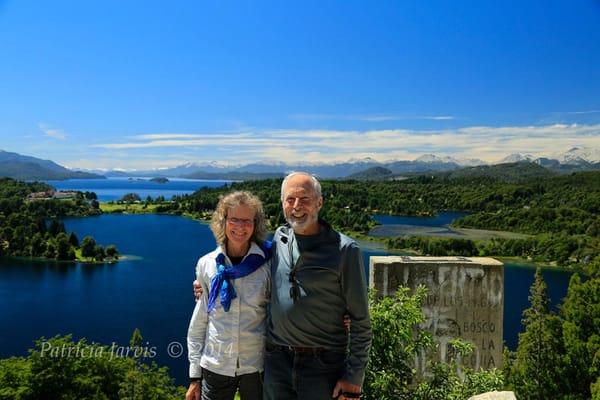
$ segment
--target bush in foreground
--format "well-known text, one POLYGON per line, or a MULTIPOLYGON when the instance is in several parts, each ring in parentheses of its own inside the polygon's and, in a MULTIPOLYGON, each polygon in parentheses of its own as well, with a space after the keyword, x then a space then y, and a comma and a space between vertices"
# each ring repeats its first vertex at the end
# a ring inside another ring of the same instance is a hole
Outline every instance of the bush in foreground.
POLYGON ((55 336, 49 340, 41 339, 37 341, 35 347, 26 358, 16 357, 0 360, 0 399, 30 400, 28 399, 117 399, 140 400, 144 399, 171 400, 185 398, 185 388, 175 386, 165 367, 160 368, 154 364, 148 365, 133 357, 118 357, 110 347, 94 343, 88 344, 84 338, 76 342, 69 336, 55 336))
POLYGON ((417 384, 414 366, 415 354, 433 349, 434 343, 430 334, 417 326, 425 320, 421 307, 427 290, 422 286, 411 296, 408 288, 399 287, 394 297, 388 297, 378 300, 371 293, 370 304, 373 339, 364 387, 366 399, 373 400, 452 400, 465 399, 472 395, 489 391, 502 389, 504 385, 502 373, 497 370, 476 372, 460 366, 461 376, 459 376, 459 361, 473 350, 472 344, 456 340, 451 343, 456 356, 447 363, 431 363, 430 368, 433 376, 417 384))

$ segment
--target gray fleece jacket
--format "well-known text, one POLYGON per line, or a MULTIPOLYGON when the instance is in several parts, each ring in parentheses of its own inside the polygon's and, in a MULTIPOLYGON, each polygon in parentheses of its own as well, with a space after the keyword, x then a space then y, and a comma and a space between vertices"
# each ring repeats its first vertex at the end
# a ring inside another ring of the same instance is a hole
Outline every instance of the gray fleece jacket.
POLYGON ((318 235, 307 236, 295 234, 290 226, 279 227, 273 238, 272 285, 268 331, 268 340, 276 344, 305 347, 319 347, 344 352, 348 349, 344 379, 354 384, 362 385, 372 337, 368 306, 367 286, 361 251, 352 239, 335 231, 325 221, 320 221, 321 231, 318 235), (344 314, 349 314, 351 321, 350 336, 346 331, 343 324, 344 314))

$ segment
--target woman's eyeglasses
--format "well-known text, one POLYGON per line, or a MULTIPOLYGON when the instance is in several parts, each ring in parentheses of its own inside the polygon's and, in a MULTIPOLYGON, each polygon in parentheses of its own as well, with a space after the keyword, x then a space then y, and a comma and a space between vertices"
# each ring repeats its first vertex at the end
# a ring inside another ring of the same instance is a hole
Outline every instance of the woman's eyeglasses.
POLYGON ((254 224, 254 220, 252 219, 244 219, 233 217, 227 217, 226 220, 229 223, 233 225, 244 226, 250 226, 254 224))

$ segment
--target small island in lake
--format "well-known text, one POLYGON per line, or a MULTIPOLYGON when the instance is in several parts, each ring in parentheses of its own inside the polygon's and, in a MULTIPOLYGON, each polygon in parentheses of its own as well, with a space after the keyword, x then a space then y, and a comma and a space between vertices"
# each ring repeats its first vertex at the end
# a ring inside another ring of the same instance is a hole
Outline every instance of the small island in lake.
POLYGON ((163 177, 155 177, 149 180, 152 182, 163 184, 169 182, 169 180, 167 178, 163 177))

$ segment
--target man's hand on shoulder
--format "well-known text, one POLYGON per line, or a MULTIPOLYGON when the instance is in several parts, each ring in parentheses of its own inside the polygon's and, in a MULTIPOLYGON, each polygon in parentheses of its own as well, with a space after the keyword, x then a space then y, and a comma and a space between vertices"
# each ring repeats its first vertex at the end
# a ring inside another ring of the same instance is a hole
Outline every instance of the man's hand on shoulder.
POLYGON ((345 400, 349 399, 360 398, 361 394, 361 386, 353 384, 347 381, 340 379, 337 383, 332 394, 332 398, 340 400, 345 400))
POLYGON ((203 290, 198 280, 194 280, 193 283, 193 290, 194 296, 196 301, 198 301, 201 296, 203 292, 203 290))

